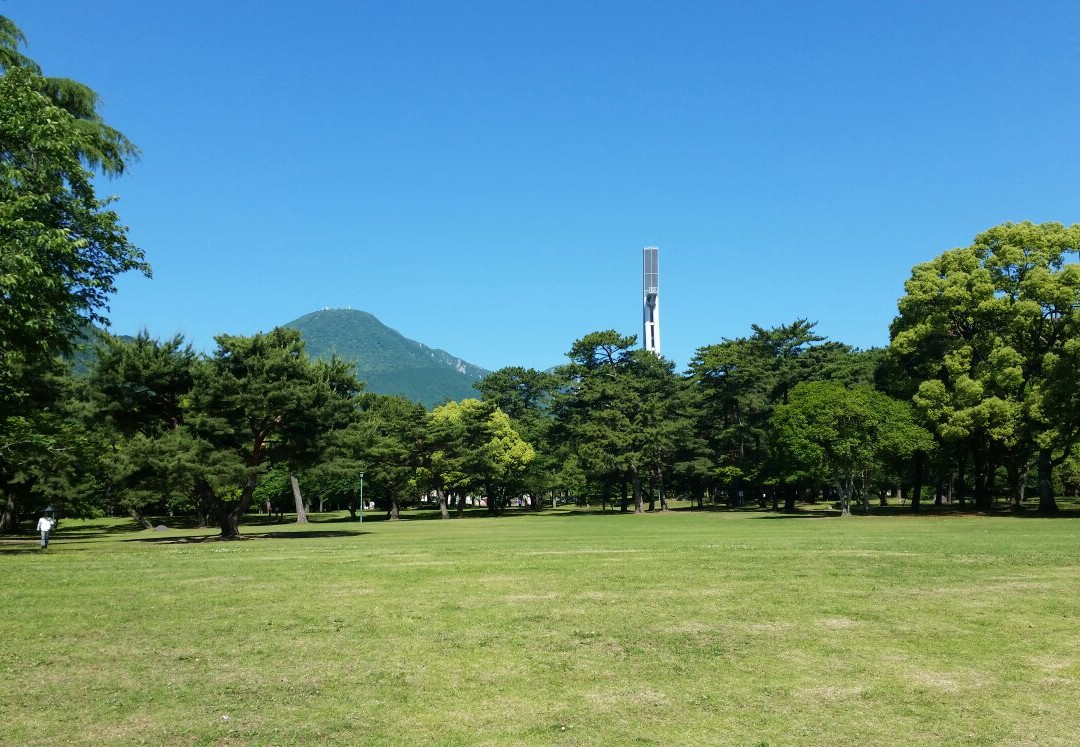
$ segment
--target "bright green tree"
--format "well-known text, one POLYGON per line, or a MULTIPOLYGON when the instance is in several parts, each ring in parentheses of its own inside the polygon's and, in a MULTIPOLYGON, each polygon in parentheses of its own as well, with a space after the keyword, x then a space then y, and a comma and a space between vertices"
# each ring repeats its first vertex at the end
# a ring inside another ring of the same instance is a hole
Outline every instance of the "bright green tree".
POLYGON ((460 514, 465 496, 482 494, 486 498, 488 510, 494 513, 502 512, 511 499, 524 494, 529 467, 536 457, 535 449, 519 434, 509 416, 492 403, 470 398, 457 402, 444 403, 430 414, 429 431, 434 457, 432 469, 436 485, 455 496, 460 514))
POLYGON ((42 401, 40 384, 51 375, 55 355, 69 352, 89 322, 106 322, 102 311, 114 288, 114 276, 133 269, 150 274, 141 251, 130 242, 117 214, 94 191, 92 167, 119 173, 135 152, 124 137, 101 121, 93 91, 77 83, 43 77, 35 64, 19 50, 24 36, 10 20, 0 16, 0 300, 0 482, 5 507, 0 530, 13 530, 19 514, 10 485, 34 483, 33 470, 71 453, 72 434, 57 420, 57 403, 42 401))
POLYGON ((525 489, 531 500, 533 508, 539 510, 544 505, 544 496, 556 488, 559 469, 567 457, 566 449, 552 437, 554 421, 552 404, 558 385, 558 378, 550 373, 522 367, 507 367, 489 374, 474 385, 480 392, 483 401, 493 403, 510 417, 514 430, 536 449, 536 457, 530 464, 524 479, 525 489))
POLYGON ((929 439, 929 433, 920 433, 904 410, 904 404, 868 387, 847 388, 837 380, 800 383, 790 390, 788 403, 777 405, 772 418, 774 445, 778 458, 789 470, 824 482, 832 486, 839 495, 842 515, 849 515, 851 503, 857 491, 862 494, 864 508, 868 511, 868 496, 873 474, 880 471, 886 458, 912 454, 929 439))
POLYGON ((1038 224, 1004 224, 978 235, 971 246, 948 251, 913 269, 891 329, 893 358, 902 363, 919 386, 914 398, 942 441, 970 454, 976 506, 989 508, 995 467, 1002 462, 1009 472, 1014 505, 1019 505, 1031 460, 1035 459, 1039 471, 1040 511, 1056 511, 1051 476, 1080 434, 1074 406, 1075 370, 1062 365, 1080 332, 1080 268, 1066 260, 1080 250, 1080 224, 1068 227, 1055 223, 1038 224))

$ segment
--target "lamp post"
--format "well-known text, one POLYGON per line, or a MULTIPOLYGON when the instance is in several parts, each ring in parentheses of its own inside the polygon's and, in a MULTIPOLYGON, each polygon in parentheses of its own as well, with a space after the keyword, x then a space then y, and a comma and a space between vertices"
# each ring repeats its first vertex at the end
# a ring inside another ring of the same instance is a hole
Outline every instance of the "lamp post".
POLYGON ((360 509, 359 520, 362 524, 363 518, 364 505, 363 490, 363 483, 364 473, 362 470, 360 473, 360 509))

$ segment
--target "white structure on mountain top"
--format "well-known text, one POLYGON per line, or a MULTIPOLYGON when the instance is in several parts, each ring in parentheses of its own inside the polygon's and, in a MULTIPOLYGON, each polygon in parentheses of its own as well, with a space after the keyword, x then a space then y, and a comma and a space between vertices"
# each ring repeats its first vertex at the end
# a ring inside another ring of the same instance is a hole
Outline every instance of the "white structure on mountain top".
POLYGON ((643 248, 643 333, 642 344, 644 349, 660 355, 660 336, 658 282, 659 273, 658 258, 658 247, 652 246, 643 248))

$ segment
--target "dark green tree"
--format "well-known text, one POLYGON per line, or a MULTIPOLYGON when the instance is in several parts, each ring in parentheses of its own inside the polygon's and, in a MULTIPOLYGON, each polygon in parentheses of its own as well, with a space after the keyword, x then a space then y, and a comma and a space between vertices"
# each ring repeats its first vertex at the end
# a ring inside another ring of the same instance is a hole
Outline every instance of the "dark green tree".
POLYGON ((568 354, 571 362, 558 370, 563 381, 556 405, 557 436, 570 444, 576 454, 578 463, 588 480, 599 488, 602 502, 606 502, 610 489, 618 485, 622 490, 621 511, 628 510, 628 488, 635 446, 632 419, 635 403, 625 374, 636 339, 632 336, 623 336, 612 330, 589 333, 575 342, 568 354))
POLYGON ((556 488, 559 468, 567 456, 566 451, 553 437, 554 414, 552 403, 558 388, 558 378, 551 373, 520 367, 507 367, 491 373, 475 384, 484 402, 492 403, 509 416, 514 430, 536 450, 536 458, 529 464, 524 480, 533 508, 539 510, 544 504, 544 497, 556 488))
POLYGON ((322 450, 330 433, 346 426, 353 415, 353 397, 360 387, 349 366, 339 361, 312 361, 305 352, 298 331, 278 328, 248 337, 218 335, 218 347, 210 359, 197 370, 191 398, 191 413, 187 422, 193 434, 231 457, 232 463, 243 467, 245 478, 236 492, 220 490, 205 476, 196 482, 203 501, 214 508, 223 538, 238 537, 240 517, 249 509, 262 465, 278 462, 303 463, 322 450))
POLYGON ((363 465, 370 488, 368 495, 387 509, 391 520, 398 520, 402 508, 416 501, 422 488, 424 456, 427 450, 426 411, 423 405, 399 396, 367 394, 362 397, 362 418, 368 439, 367 448, 362 455, 363 465))
POLYGON ((689 374, 697 393, 699 404, 698 429, 712 454, 714 474, 717 482, 727 486, 734 494, 732 502, 741 503, 740 495, 748 492, 758 495, 768 491, 784 490, 785 511, 794 511, 798 481, 796 472, 786 470, 772 457, 772 415, 776 406, 787 403, 790 391, 801 382, 835 380, 849 384, 868 383, 872 380, 877 355, 853 351, 849 346, 829 341, 814 332, 815 323, 798 319, 791 323, 767 329, 753 324, 751 336, 722 342, 700 348, 691 363, 689 374))

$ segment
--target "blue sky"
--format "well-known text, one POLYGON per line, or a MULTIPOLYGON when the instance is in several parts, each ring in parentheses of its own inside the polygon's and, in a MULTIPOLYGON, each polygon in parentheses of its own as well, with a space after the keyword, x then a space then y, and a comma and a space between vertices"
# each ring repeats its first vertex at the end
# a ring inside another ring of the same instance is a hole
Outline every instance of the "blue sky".
POLYGON ((111 305, 114 332, 182 333, 206 351, 216 333, 252 334, 324 307, 362 308, 408 336, 485 367, 557 365, 578 336, 604 327, 640 335, 642 246, 660 246, 662 351, 683 368, 698 347, 800 317, 818 321, 822 335, 862 347, 884 344, 909 269, 1003 221, 1080 221, 1080 69, 1075 56, 1080 3, 927 2, 445 2, 301 3, 0 0, 0 9, 29 36, 28 52, 50 74, 78 78, 102 94, 106 119, 140 145, 144 157, 126 176, 98 187, 120 197, 118 209, 154 268, 153 280, 125 276, 111 305))

